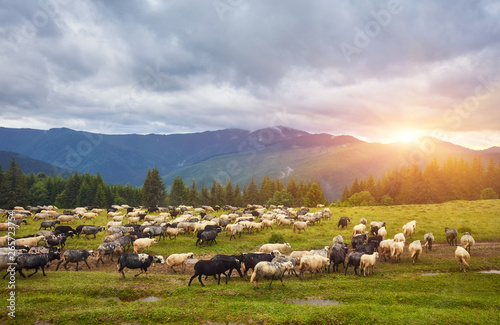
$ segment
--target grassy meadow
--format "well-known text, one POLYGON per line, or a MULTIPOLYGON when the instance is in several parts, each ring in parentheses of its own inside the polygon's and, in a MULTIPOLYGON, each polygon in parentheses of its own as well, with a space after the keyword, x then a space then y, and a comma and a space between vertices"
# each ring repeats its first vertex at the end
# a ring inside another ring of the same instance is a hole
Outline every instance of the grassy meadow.
MULTIPOLYGON (((39 324, 160 324, 167 323, 190 324, 267 324, 388 324, 499 324, 500 300, 500 274, 478 272, 500 269, 500 200, 482 201, 458 201, 434 205, 408 205, 384 207, 366 207, 332 208, 332 219, 308 228, 304 234, 293 233, 291 228, 277 228, 252 234, 244 233, 241 238, 230 240, 222 232, 214 246, 195 247, 195 238, 186 233, 173 240, 166 239, 152 246, 149 253, 166 255, 192 251, 197 259, 208 259, 211 255, 219 253, 230 254, 255 251, 275 233, 282 235, 295 251, 331 246, 333 236, 341 234, 349 244, 352 228, 363 217, 370 221, 378 220, 387 222, 388 238, 392 238, 407 221, 417 220, 416 233, 407 242, 418 239, 423 240, 424 233, 433 232, 437 243, 432 252, 422 254, 417 264, 412 265, 407 249, 399 263, 381 260, 376 264, 374 273, 366 277, 355 275, 351 267, 345 277, 343 267, 336 273, 311 276, 307 273, 305 281, 289 275, 284 279, 285 287, 278 282, 261 281, 258 291, 247 281, 236 276, 226 285, 223 278, 220 285, 212 278, 205 280, 206 287, 201 287, 196 278, 188 288, 188 281, 192 274, 192 264, 176 274, 163 265, 155 265, 149 269, 149 279, 142 275, 134 277, 138 270, 125 270, 127 279, 121 279, 116 269, 116 264, 105 259, 105 265, 95 269, 95 259, 89 259, 92 270, 81 264, 78 273, 71 264, 69 272, 62 268, 56 272, 54 261, 45 278, 40 272, 29 279, 16 278, 16 318, 11 320, 7 315, 7 307, 0 315, 0 323, 39 324), (460 272, 454 257, 454 248, 445 243, 444 227, 456 228, 460 236, 468 230, 476 240, 476 246, 472 249, 470 267, 467 273, 460 272), (345 230, 337 229, 338 219, 343 216, 351 217, 351 222, 345 230), (139 299, 154 296, 156 301, 144 302, 139 299), (303 301, 316 304, 297 304, 303 301)), ((67 240, 66 249, 96 249, 106 235, 100 232, 96 239, 76 238, 67 240)), ((15 233, 22 236, 38 231, 39 222, 30 221, 15 233)), ((96 219, 85 224, 105 225, 108 221, 104 212, 96 219)), ((4 301, 8 297, 7 280, 4 280, 4 301)), ((74 226, 85 223, 79 220, 74 226)))

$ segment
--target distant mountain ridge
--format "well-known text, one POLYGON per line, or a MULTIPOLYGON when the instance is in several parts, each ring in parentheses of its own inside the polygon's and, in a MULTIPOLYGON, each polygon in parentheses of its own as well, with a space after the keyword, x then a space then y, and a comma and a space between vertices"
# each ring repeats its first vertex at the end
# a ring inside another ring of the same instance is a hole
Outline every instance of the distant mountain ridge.
POLYGON ((295 129, 281 126, 251 131, 237 128, 186 134, 160 135, 156 134, 140 135, 136 134, 108 135, 58 128, 48 130, 0 128, 0 150, 14 152, 68 170, 94 174, 99 172, 105 181, 113 184, 122 183, 141 187, 148 169, 157 166, 168 187, 178 174, 189 185, 194 178, 199 186, 205 184, 210 186, 214 180, 225 184, 229 178, 233 184, 239 183, 241 187, 246 186, 253 175, 257 183, 267 174, 272 178, 282 178, 286 183, 292 176, 297 181, 320 181, 328 200, 338 199, 345 184, 350 184, 355 177, 364 178, 373 173, 375 177, 381 177, 388 169, 414 162, 425 165, 426 161, 435 157, 442 161, 449 155, 458 155, 470 160, 475 155, 481 154, 485 160, 491 157, 500 162, 500 151, 493 148, 482 151, 476 151, 433 138, 424 138, 412 144, 395 143, 391 144, 369 143, 348 135, 313 134, 295 129))

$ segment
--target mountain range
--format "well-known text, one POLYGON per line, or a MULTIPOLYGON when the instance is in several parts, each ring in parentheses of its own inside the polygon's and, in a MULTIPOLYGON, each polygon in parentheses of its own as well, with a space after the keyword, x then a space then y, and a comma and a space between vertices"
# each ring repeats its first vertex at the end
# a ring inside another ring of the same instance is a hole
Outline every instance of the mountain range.
POLYGON ((196 133, 163 135, 155 134, 141 135, 137 134, 109 135, 72 130, 67 128, 56 128, 47 130, 0 128, 0 163, 5 171, 11 156, 22 160, 21 168, 25 173, 36 172, 67 175, 72 171, 95 174, 99 172, 105 181, 112 184, 128 184, 141 187, 149 167, 157 167, 168 187, 176 176, 180 176, 188 186, 195 180, 198 188, 205 184, 209 186, 215 181, 225 184, 229 178, 234 185, 238 183, 242 189, 254 177, 257 184, 268 174, 272 179, 280 178, 286 183, 292 177, 297 181, 319 181, 327 199, 331 201, 339 199, 345 184, 349 185, 356 178, 367 178, 371 172, 375 177, 381 177, 386 171, 395 167, 416 163, 422 167, 433 158, 443 161, 451 155, 470 160, 479 154, 487 164, 492 157, 496 162, 500 162, 500 148, 494 147, 484 150, 473 150, 431 137, 425 137, 413 142, 386 144, 365 142, 347 135, 314 134, 291 128, 283 127, 266 128, 254 131, 239 129, 228 129, 196 133))

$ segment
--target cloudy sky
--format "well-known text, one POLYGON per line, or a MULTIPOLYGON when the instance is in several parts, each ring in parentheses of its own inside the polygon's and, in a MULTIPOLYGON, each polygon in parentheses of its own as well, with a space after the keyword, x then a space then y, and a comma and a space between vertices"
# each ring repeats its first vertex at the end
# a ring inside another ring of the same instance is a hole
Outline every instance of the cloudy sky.
POLYGON ((6 0, 0 3, 0 126, 45 129, 60 127, 110 134, 137 133, 181 133, 228 128, 254 129, 282 125, 314 133, 349 134, 370 142, 393 142, 421 135, 430 135, 465 146, 480 148, 500 145, 500 3, 496 1, 370 1, 228 0, 128 1, 52 0, 30 1, 6 0))

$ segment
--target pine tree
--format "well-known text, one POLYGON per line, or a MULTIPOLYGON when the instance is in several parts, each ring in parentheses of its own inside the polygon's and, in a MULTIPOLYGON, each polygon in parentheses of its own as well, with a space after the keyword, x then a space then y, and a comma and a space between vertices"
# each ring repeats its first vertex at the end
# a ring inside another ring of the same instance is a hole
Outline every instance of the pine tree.
POLYGON ((234 195, 234 190, 232 185, 230 179, 228 179, 225 189, 225 193, 226 195, 225 200, 226 204, 233 206, 235 204, 234 195))
POLYGON ((291 177, 291 178, 287 185, 287 191, 291 194, 295 201, 296 200, 298 199, 298 187, 293 177, 291 177))
POLYGON ((142 187, 142 204, 147 207, 154 207, 163 205, 166 198, 166 186, 165 186, 158 170, 155 166, 153 169, 148 169, 148 171, 142 187))
POLYGON ((236 184, 235 188, 234 189, 234 193, 233 198, 234 196, 234 201, 233 206, 240 207, 244 206, 244 202, 241 190, 240 189, 239 184, 236 184))
POLYGON ((259 191, 257 187, 253 177, 252 177, 250 182, 246 190, 244 201, 245 199, 245 204, 257 204, 259 199, 259 191))
POLYGON ((99 184, 95 193, 95 195, 93 201, 93 205, 94 205, 100 208, 106 208, 108 205, 106 196, 104 188, 106 186, 103 184, 99 184))
POLYGON ((342 193, 340 201, 342 202, 346 202, 350 196, 349 195, 349 189, 347 185, 348 184, 346 184, 342 193))
POLYGON ((195 180, 193 179, 189 194, 189 197, 188 204, 193 206, 196 207, 200 206, 200 202, 199 195, 196 184, 195 180))
POLYGON ((20 206, 26 206, 28 202, 29 196, 28 189, 26 181, 26 177, 17 164, 16 160, 13 157, 10 162, 9 167, 5 175, 5 183, 7 195, 7 200, 6 204, 10 209, 17 205, 20 206))
POLYGON ((7 205, 7 189, 6 184, 5 175, 3 171, 1 164, 0 166, 0 208, 8 209, 9 208, 7 205))
POLYGON ((206 185, 202 185, 200 192, 200 201, 201 205, 210 205, 210 193, 206 185))
POLYGON ((314 207, 319 204, 325 204, 326 202, 323 192, 319 183, 315 182, 313 182, 310 186, 306 194, 304 204, 309 207, 314 207))
POLYGON ((186 194, 186 187, 181 177, 177 176, 176 176, 172 183, 172 185, 170 191, 169 201, 171 205, 177 206, 179 205, 186 204, 187 199, 186 194))
POLYGON ((260 203, 264 203, 268 201, 273 195, 274 191, 274 182, 270 180, 270 179, 269 175, 266 175, 262 181, 261 186, 259 192, 259 201, 260 203))

